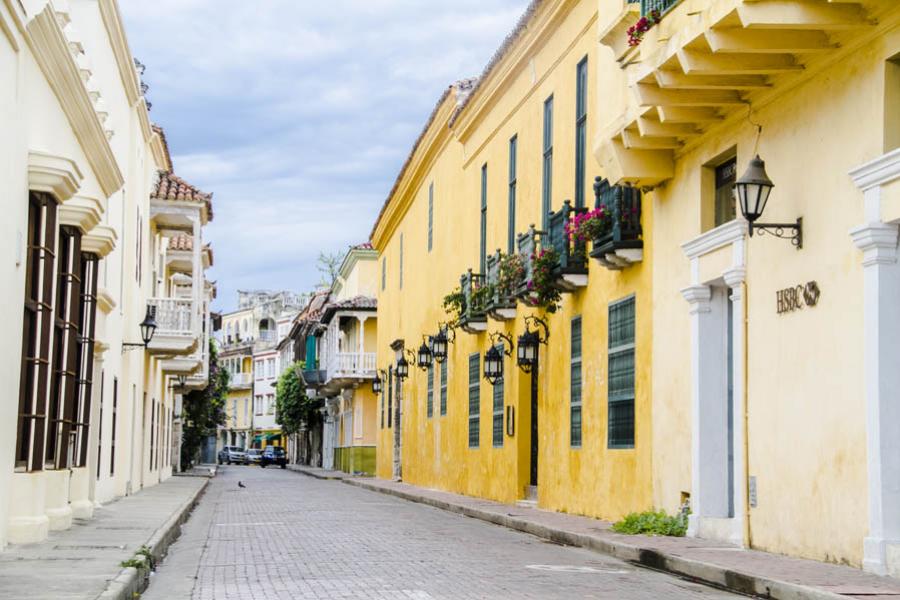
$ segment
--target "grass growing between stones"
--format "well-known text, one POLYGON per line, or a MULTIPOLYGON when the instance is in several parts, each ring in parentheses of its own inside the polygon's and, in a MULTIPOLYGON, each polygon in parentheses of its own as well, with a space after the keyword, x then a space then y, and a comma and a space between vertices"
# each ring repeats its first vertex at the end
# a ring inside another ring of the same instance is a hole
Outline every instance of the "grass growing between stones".
POLYGON ((669 515, 663 510, 657 511, 647 511, 639 513, 631 513, 621 520, 613 524, 612 529, 618 533, 633 535, 641 534, 683 537, 687 529, 687 516, 682 514, 669 515))

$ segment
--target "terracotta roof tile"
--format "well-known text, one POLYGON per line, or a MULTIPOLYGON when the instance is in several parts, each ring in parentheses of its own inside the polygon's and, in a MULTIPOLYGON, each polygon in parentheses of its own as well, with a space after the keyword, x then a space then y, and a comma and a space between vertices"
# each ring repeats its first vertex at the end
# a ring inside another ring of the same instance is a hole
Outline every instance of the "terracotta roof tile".
POLYGON ((212 194, 204 192, 195 187, 173 173, 165 171, 159 171, 159 178, 156 187, 151 196, 152 198, 177 202, 205 202, 210 220, 212 217, 212 194))
POLYGON ((185 233, 181 233, 169 238, 169 244, 168 246, 169 250, 185 251, 189 251, 193 250, 193 236, 185 233))

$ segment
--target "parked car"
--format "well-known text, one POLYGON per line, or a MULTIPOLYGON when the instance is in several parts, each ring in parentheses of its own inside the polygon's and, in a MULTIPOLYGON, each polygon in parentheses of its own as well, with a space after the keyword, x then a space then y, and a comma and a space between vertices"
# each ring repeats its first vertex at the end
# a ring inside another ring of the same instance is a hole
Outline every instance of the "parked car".
POLYGON ((246 453, 247 464, 260 464, 261 458, 262 453, 263 455, 263 449, 248 449, 246 453))
POLYGON ((218 452, 218 460, 220 464, 224 463, 229 464, 235 463, 240 464, 247 464, 247 457, 244 449, 237 446, 225 446, 218 452))
POLYGON ((269 446, 263 451, 260 462, 260 467, 264 468, 268 465, 272 464, 276 464, 285 470, 287 461, 285 452, 283 448, 276 446, 269 446))

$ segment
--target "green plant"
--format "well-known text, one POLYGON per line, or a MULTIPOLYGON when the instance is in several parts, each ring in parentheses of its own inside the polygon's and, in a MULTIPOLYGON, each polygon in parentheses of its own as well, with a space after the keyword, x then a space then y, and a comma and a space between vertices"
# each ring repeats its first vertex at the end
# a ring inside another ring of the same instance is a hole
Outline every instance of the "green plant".
POLYGON ((137 569, 141 569, 148 568, 152 570, 154 567, 154 560, 151 549, 145 545, 136 551, 132 558, 124 561, 120 562, 120 566, 124 568, 131 567, 137 569))
POLYGON ((558 308, 561 298, 561 294, 554 284, 555 278, 553 272, 559 262, 559 256, 557 250, 548 246, 532 257, 532 279, 527 282, 528 293, 533 296, 535 305, 540 307, 550 313, 554 313, 558 308))
POLYGON ((612 212, 604 205, 600 205, 599 207, 590 211, 580 214, 576 214, 572 220, 566 224, 566 233, 569 241, 575 244, 584 244, 589 241, 598 239, 610 232, 613 224, 612 212))
POLYGON ((489 304, 494 295, 495 289, 494 285, 485 283, 474 288, 471 294, 471 307, 474 312, 482 312, 489 304))
POLYGON ((460 287, 458 286, 443 298, 442 305, 444 309, 450 318, 451 322, 456 323, 465 311, 466 303, 466 299, 460 287))
POLYGON ((300 373, 304 368, 304 363, 298 362, 282 373, 276 385, 276 412, 275 419, 287 436, 298 433, 304 424, 311 428, 319 423, 321 416, 318 410, 318 401, 308 397, 305 392, 305 386, 301 379, 300 373))
POLYGON ((687 516, 682 513, 675 515, 668 515, 664 510, 652 511, 637 513, 630 513, 620 521, 613 524, 612 529, 618 533, 633 535, 640 534, 683 537, 687 529, 687 516))
POLYGON ((183 396, 181 464, 183 470, 188 470, 198 456, 202 445, 210 435, 215 435, 217 427, 225 423, 225 412, 224 408, 229 386, 229 372, 219 366, 215 341, 210 338, 209 347, 209 364, 207 385, 204 389, 191 391, 183 396))
POLYGON ((515 253, 501 256, 498 266, 498 273, 497 290, 501 299, 509 298, 515 295, 522 283, 525 277, 525 266, 522 258, 519 254, 515 253))

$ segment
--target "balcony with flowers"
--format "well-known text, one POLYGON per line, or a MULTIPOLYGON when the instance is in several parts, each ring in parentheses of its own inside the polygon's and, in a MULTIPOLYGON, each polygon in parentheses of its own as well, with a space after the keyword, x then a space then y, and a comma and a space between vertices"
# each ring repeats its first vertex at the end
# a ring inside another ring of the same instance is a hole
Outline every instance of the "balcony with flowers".
POLYGON ((524 259, 518 253, 504 254, 498 249, 494 254, 487 257, 486 264, 486 272, 487 302, 485 309, 490 318, 499 321, 508 321, 516 318, 517 294, 525 273, 524 259))
POLYGON ((596 201, 594 210, 575 215, 567 231, 576 244, 585 245, 590 242, 592 247, 590 256, 603 266, 612 270, 619 270, 643 259, 643 246, 641 220, 641 193, 638 189, 626 186, 611 186, 608 180, 597 178, 594 185, 596 201))
POLYGON ((487 308, 493 293, 483 274, 473 273, 472 268, 460 277, 460 285, 443 298, 443 307, 449 316, 453 326, 459 327, 468 333, 479 333, 487 330, 487 308))

